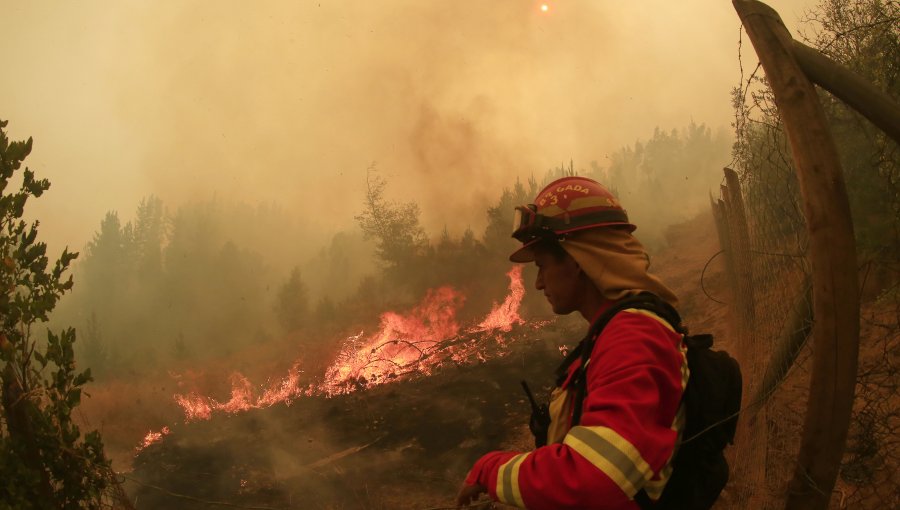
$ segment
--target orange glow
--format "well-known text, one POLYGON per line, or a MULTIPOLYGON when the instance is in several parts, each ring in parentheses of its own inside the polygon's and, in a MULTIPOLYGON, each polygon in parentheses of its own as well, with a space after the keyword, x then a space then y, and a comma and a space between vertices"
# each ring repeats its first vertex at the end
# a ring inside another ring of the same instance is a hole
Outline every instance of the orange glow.
POLYGON ((540 8, 542 12, 548 12, 549 10, 549 6, 546 4, 542 4, 540 8))
POLYGON ((289 405, 300 396, 312 394, 311 390, 302 388, 300 384, 300 374, 299 365, 295 364, 285 377, 264 389, 259 397, 254 397, 255 393, 252 383, 240 373, 234 372, 231 377, 231 398, 226 402, 220 402, 210 397, 199 395, 193 392, 186 395, 178 394, 174 395, 175 402, 184 410, 186 421, 209 420, 214 412, 222 412, 233 414, 254 409, 269 407, 278 403, 289 405))
MULTIPOLYGON (((446 363, 463 364, 486 361, 489 355, 502 355, 506 344, 502 334, 510 332, 514 326, 525 323, 518 312, 525 292, 522 278, 522 266, 516 265, 508 272, 509 292, 503 302, 494 304, 490 312, 474 326, 464 329, 457 323, 457 313, 465 301, 465 295, 449 286, 431 289, 418 305, 403 313, 389 311, 381 315, 379 330, 367 336, 362 332, 347 338, 341 351, 326 371, 323 380, 303 387, 299 359, 286 376, 263 388, 256 388, 242 373, 233 373, 230 379, 232 389, 229 400, 224 402, 194 392, 174 395, 174 399, 183 410, 186 422, 210 419, 214 413, 232 414, 271 406, 281 402, 288 405, 301 396, 334 396, 368 388, 411 375, 429 375, 446 363)), ((144 440, 142 448, 158 442, 169 432, 151 433, 144 440)))
POLYGON ((387 312, 382 315, 380 330, 362 342, 358 336, 350 338, 336 361, 327 371, 322 388, 327 395, 343 393, 381 383, 413 371, 428 375, 433 367, 423 366, 419 361, 441 341, 456 336, 461 329, 456 321, 456 313, 466 299, 463 295, 450 287, 443 287, 429 291, 421 303, 406 314, 387 312))
POLYGON ((510 280, 509 289, 509 293, 503 303, 499 304, 495 304, 488 316, 472 331, 486 331, 496 329, 506 332, 510 331, 514 325, 524 323, 518 312, 525 292, 522 276, 522 265, 515 265, 507 274, 510 280))
POLYGON ((183 408, 186 421, 203 420, 208 420, 211 416, 215 401, 207 397, 202 396, 192 392, 187 395, 177 394, 173 397, 177 404, 183 408))
POLYGON ((170 434, 170 430, 168 427, 164 427, 158 432, 149 431, 146 435, 139 446, 135 448, 136 453, 153 444, 160 442, 164 436, 170 434))

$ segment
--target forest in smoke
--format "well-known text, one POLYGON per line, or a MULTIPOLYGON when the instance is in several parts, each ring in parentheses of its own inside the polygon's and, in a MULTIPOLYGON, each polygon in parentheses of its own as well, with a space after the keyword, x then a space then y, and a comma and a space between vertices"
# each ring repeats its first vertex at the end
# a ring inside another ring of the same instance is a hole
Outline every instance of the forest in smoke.
MULTIPOLYGON (((170 205, 152 195, 141 200, 132 212, 109 211, 100 221, 73 268, 74 288, 60 302, 47 328, 75 326, 79 334, 75 350, 78 366, 90 368, 94 380, 84 405, 87 426, 102 428, 108 454, 123 468, 131 462, 132 450, 148 430, 157 430, 183 415, 172 395, 195 390, 227 401, 231 373, 239 372, 255 384, 264 384, 274 375, 299 368, 307 377, 321 377, 352 335, 377 329, 383 312, 412 308, 433 289, 448 286, 465 296, 456 318, 463 324, 482 317, 508 292, 509 255, 518 243, 510 237, 513 207, 531 202, 539 189, 552 180, 575 173, 599 179, 620 194, 633 221, 639 226, 637 236, 654 252, 665 246, 665 226, 688 219, 709 206, 706 193, 721 181, 721 167, 729 158, 731 136, 698 123, 675 129, 660 129, 610 155, 608 166, 562 161, 558 167, 526 174, 495 192, 494 202, 483 204, 486 228, 451 236, 449 228, 427 232, 420 219, 423 209, 440 204, 419 203, 394 192, 389 170, 375 164, 358 172, 367 192, 363 201, 348 205, 347 214, 355 218, 354 227, 335 231, 324 245, 313 244, 306 235, 306 221, 274 203, 245 204, 212 196, 170 205)), ((553 315, 540 293, 526 291, 522 305, 522 316, 538 319, 553 315)), ((534 268, 524 267, 524 287, 533 287, 534 268)))
MULTIPOLYGON (((471 295, 461 312, 466 319, 481 313, 506 290, 507 256, 517 244, 510 236, 513 207, 530 202, 542 186, 554 179, 576 173, 607 183, 620 194, 643 242, 653 249, 662 247, 664 226, 688 219, 706 205, 704 192, 715 186, 730 149, 730 137, 693 122, 682 129, 656 130, 650 137, 613 153, 609 167, 576 168, 574 161, 521 179, 498 191, 494 204, 483 204, 488 226, 478 234, 468 229, 455 238, 446 230, 426 233, 419 220, 422 203, 389 199, 391 183, 375 165, 362 174, 368 189, 365 202, 353 205, 358 228, 335 232, 325 247, 304 244, 303 224, 276 205, 236 203, 211 197, 173 206, 154 196, 145 197, 128 216, 112 210, 105 215, 74 269, 76 287, 61 303, 53 323, 78 325, 80 332, 79 360, 99 378, 145 372, 167 363, 222 358, 248 348, 274 351, 288 341, 301 344, 309 357, 327 356, 347 334, 376 320, 381 312, 418 302, 427 290, 449 284, 471 295)), ((530 313, 547 314, 543 300, 532 297, 525 302, 530 313)))

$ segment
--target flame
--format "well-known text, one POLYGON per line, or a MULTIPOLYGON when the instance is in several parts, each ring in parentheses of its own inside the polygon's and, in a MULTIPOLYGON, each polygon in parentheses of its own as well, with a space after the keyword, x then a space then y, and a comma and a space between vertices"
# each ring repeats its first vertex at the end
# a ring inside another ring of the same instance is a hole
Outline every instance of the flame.
POLYGON ((472 332, 486 331, 496 329, 506 332, 510 331, 515 324, 525 323, 518 312, 525 292, 522 276, 522 265, 515 265, 507 274, 510 280, 509 289, 509 293, 503 302, 499 305, 495 303, 491 311, 488 315, 472 332))
MULTIPOLYGON (((465 296, 451 287, 442 287, 430 290, 419 304, 405 313, 389 312, 382 314, 378 331, 368 337, 362 332, 347 338, 339 354, 325 373, 324 379, 316 385, 303 386, 298 361, 286 376, 258 392, 250 381, 240 373, 231 374, 231 394, 228 401, 222 402, 194 392, 174 395, 174 399, 183 409, 186 421, 207 420, 216 412, 231 414, 267 407, 280 403, 290 404, 299 397, 317 395, 332 396, 372 387, 409 374, 428 375, 445 363, 486 362, 485 343, 492 332, 510 332, 514 325, 525 323, 518 313, 524 293, 522 266, 516 265, 509 272, 509 293, 501 304, 495 303, 488 315, 475 326, 463 330, 457 322, 457 313, 465 301, 465 296)), ((496 344, 505 345, 498 335, 496 344)), ((161 436, 146 445, 162 440, 161 436)))
POLYGON ((311 392, 303 389, 300 383, 300 375, 299 364, 295 364, 286 377, 264 389, 259 397, 254 397, 254 389, 252 383, 244 376, 236 371, 231 376, 231 398, 226 402, 220 402, 210 397, 203 396, 193 392, 186 395, 178 394, 174 395, 175 402, 184 410, 186 421, 209 420, 213 412, 221 411, 229 414, 233 414, 254 409, 269 407, 278 403, 289 405, 297 398, 311 392))
POLYGON ((205 420, 211 418, 212 406, 210 403, 210 399, 192 392, 187 395, 175 394, 173 397, 177 404, 182 407, 185 413, 185 417, 186 421, 205 420))
POLYGON ((162 441, 163 437, 170 433, 169 427, 165 426, 158 432, 149 431, 142 441, 139 446, 135 448, 136 453, 151 445, 162 441))
POLYGON ((275 384, 266 389, 256 402, 256 407, 269 407, 278 403, 284 403, 289 406, 296 398, 305 395, 310 395, 310 391, 305 391, 301 386, 301 375, 302 371, 299 368, 299 363, 295 363, 288 375, 275 384))
POLYGON ((379 332, 360 342, 361 334, 348 340, 334 364, 326 370, 325 381, 322 388, 325 394, 332 395, 380 383, 417 369, 424 375, 428 375, 433 367, 425 366, 418 362, 440 342, 458 335, 460 328, 456 320, 456 313, 465 300, 464 296, 450 287, 442 287, 428 292, 422 303, 406 314, 388 312, 382 315, 379 332))

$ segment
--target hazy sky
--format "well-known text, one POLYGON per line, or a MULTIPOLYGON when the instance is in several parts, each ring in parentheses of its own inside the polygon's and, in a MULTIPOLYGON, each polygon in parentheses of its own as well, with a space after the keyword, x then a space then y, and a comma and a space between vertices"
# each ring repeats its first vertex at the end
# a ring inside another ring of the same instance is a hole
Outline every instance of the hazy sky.
MULTIPOLYGON (((423 221, 432 233, 446 223, 457 233, 467 225, 483 229, 486 204, 518 175, 538 174, 572 157, 580 168, 595 160, 605 166, 606 155, 651 133, 655 126, 671 129, 694 121, 727 128, 731 119, 729 91, 738 83, 739 20, 728 0, 549 0, 546 14, 531 0, 186 1, 0 1, 0 38, 3 50, 3 71, 0 75, 0 114, 13 140, 33 136, 36 144, 27 165, 54 184, 30 211, 42 221, 42 238, 80 250, 109 209, 129 220, 140 198, 155 192, 171 206, 193 197, 224 197, 277 202, 325 229, 350 225, 360 208, 367 166, 374 161, 389 180, 391 197, 416 200, 423 208, 423 221)), ((815 0, 770 0, 791 29, 815 0)), ((756 61, 749 44, 743 45, 751 67, 756 61)))

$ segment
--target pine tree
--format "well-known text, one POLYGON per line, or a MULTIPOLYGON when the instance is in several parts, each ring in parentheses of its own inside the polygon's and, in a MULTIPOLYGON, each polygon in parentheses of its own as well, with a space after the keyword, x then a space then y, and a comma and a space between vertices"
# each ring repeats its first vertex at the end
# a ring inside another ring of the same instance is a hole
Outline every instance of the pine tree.
POLYGON ((294 268, 287 282, 282 285, 278 292, 275 312, 282 326, 288 331, 294 331, 300 329, 306 321, 308 315, 309 303, 309 297, 307 288, 301 277, 299 268, 294 268))

